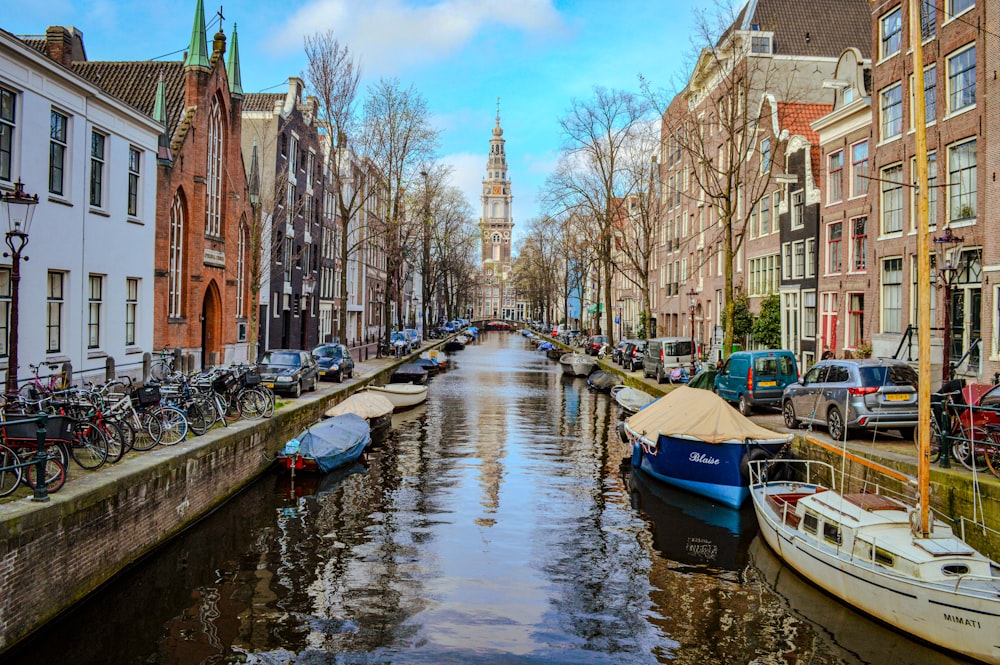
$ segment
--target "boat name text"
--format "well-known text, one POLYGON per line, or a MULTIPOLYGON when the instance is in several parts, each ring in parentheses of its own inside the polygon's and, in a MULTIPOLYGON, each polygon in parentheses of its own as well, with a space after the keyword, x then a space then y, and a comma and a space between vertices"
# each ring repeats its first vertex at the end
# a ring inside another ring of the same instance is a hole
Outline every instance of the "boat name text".
POLYGON ((981 630, 981 626, 980 622, 974 619, 965 618, 958 616, 945 613, 943 618, 948 622, 955 623, 961 625, 973 627, 981 630))
POLYGON ((702 464, 715 465, 720 465, 721 460, 702 453, 692 452, 689 456, 689 461, 702 464))

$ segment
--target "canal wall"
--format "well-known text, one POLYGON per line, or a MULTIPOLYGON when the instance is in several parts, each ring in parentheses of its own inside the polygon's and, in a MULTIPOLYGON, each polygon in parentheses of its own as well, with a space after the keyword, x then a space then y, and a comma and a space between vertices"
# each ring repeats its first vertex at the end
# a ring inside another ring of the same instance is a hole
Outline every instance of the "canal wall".
POLYGON ((286 441, 323 416, 327 409, 367 384, 385 384, 402 358, 355 382, 284 404, 270 419, 238 422, 170 447, 161 447, 89 473, 74 467, 72 480, 45 503, 25 498, 0 504, 0 654, 220 505, 267 470, 286 441))

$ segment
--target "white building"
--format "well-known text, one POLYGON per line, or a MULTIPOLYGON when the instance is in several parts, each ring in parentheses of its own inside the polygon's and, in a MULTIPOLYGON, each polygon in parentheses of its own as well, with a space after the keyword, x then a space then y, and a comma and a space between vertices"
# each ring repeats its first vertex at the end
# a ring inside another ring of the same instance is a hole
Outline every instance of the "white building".
MULTIPOLYGON (((22 380, 30 377, 29 363, 72 363, 75 379, 102 379, 107 359, 112 357, 120 373, 138 373, 143 352, 153 350, 153 261, 155 236, 157 139, 163 127, 35 49, 45 38, 18 38, 0 29, 0 191, 8 194, 19 179, 27 193, 39 195, 28 242, 22 254, 32 260, 20 262, 18 375, 22 380)), ((0 258, 0 367, 6 374, 10 309, 10 257, 0 258)), ((55 28, 67 49, 83 49, 80 32, 72 28, 55 28)))

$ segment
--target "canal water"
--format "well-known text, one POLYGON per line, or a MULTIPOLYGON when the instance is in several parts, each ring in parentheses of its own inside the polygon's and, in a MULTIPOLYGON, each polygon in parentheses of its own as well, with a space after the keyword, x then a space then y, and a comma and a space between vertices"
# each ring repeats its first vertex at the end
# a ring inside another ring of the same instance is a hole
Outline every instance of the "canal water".
POLYGON ((752 508, 734 512, 632 472, 614 427, 618 414, 609 396, 589 391, 583 378, 562 377, 558 366, 519 335, 493 332, 454 356, 451 369, 431 379, 427 404, 394 417, 394 430, 373 448, 364 463, 319 478, 272 472, 2 660, 11 663, 138 664, 187 665, 217 663, 305 664, 336 663, 594 663, 863 663, 900 665, 960 662, 865 619, 816 590, 782 565, 759 539, 752 508))

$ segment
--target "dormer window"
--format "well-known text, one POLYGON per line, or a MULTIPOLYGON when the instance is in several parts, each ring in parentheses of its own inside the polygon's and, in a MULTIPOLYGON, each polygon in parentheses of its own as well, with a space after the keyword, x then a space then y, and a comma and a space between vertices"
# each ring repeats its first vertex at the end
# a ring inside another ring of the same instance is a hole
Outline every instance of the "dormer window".
POLYGON ((751 37, 751 52, 757 54, 770 55, 772 52, 771 44, 772 44, 770 35, 761 35, 759 36, 755 35, 751 37))

